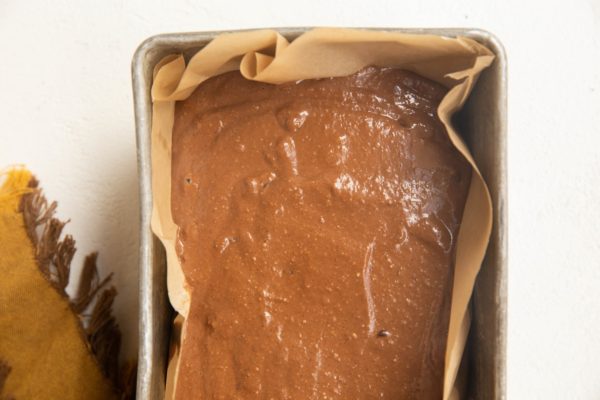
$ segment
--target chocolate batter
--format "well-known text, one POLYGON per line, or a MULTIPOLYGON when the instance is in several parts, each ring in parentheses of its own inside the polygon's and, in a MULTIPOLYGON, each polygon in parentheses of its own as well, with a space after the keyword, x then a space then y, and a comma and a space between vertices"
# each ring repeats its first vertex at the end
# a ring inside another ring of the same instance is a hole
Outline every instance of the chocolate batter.
POLYGON ((349 77, 314 80, 275 85, 247 81, 236 71, 207 80, 185 101, 177 104, 173 134, 172 212, 179 229, 179 255, 190 286, 191 308, 184 330, 176 393, 179 399, 441 399, 456 237, 471 177, 470 167, 452 146, 435 111, 446 90, 435 83, 403 70, 369 67, 349 77))

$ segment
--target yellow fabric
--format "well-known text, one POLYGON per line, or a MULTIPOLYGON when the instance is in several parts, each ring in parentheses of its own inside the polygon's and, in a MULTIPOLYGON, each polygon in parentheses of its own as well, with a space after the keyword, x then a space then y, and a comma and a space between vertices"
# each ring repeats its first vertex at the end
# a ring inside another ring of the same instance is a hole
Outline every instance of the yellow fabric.
POLYGON ((78 317, 72 312, 67 299, 51 286, 39 270, 34 257, 34 248, 26 232, 22 215, 18 210, 21 196, 29 190, 27 186, 31 178, 30 171, 19 169, 8 172, 0 189, 0 357, 12 368, 3 391, 18 400, 34 399, 39 400, 112 399, 116 397, 110 383, 104 378, 83 337, 78 317))

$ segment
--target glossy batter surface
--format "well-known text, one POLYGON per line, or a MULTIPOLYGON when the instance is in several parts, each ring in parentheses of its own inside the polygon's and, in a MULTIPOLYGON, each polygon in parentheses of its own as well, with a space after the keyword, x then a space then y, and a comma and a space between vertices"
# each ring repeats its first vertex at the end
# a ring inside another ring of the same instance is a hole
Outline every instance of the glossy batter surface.
POLYGON ((248 81, 235 71, 205 81, 188 100, 177 104, 173 135, 172 212, 179 231, 178 251, 191 291, 191 309, 184 331, 176 393, 179 399, 441 399, 453 270, 454 246, 471 176, 470 168, 450 143, 435 111, 446 89, 407 71, 370 67, 349 77, 304 81, 275 86, 248 81))

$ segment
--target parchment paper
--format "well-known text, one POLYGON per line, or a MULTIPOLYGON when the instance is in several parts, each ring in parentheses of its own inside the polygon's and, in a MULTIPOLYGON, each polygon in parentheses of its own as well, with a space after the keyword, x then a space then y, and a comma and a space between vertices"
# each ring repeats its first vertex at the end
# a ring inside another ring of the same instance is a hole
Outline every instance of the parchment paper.
MULTIPOLYGON (((446 127, 451 141, 474 168, 463 218, 458 235, 451 312, 445 366, 444 399, 459 397, 455 383, 470 324, 469 303, 474 283, 486 250, 492 223, 492 204, 486 185, 468 149, 451 124, 451 116, 463 106, 480 72, 492 63, 494 54, 481 44, 467 38, 451 38, 429 35, 415 35, 381 31, 338 29, 314 29, 302 35, 290 43, 274 30, 247 31, 220 35, 195 54, 187 64, 182 55, 172 55, 165 58, 156 66, 152 91, 153 107, 152 130, 152 180, 153 202, 152 229, 166 247, 168 267, 168 290, 171 304, 184 318, 188 313, 190 297, 176 252, 177 227, 173 221, 171 211, 171 142, 175 102, 186 99, 201 82, 215 75, 238 69, 248 79, 276 84, 295 80, 349 75, 369 65, 396 67, 410 70, 444 85, 450 89, 438 107, 438 115, 446 127)), ((170 387, 176 379, 177 356, 169 365, 170 387)), ((185 336, 185 320, 180 333, 185 336)))

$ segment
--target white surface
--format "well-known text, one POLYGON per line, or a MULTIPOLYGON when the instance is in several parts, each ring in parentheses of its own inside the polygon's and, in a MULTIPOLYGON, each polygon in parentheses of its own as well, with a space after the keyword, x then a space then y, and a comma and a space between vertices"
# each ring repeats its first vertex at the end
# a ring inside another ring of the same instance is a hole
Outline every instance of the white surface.
POLYGON ((598 238, 600 222, 600 0, 588 0, 529 2, 460 0, 452 2, 418 1, 383 1, 369 5, 363 0, 282 2, 286 7, 276 7, 277 1, 134 1, 110 0, 85 2, 4 0, 0 2, 0 167, 13 163, 26 163, 40 178, 48 197, 59 201, 59 217, 72 219, 67 229, 78 240, 77 266, 88 251, 99 250, 102 269, 115 271, 115 282, 119 290, 117 315, 124 330, 127 355, 135 355, 136 337, 138 204, 134 130, 130 81, 130 59, 137 45, 148 36, 163 32, 302 25, 435 27, 464 26, 485 28, 499 35, 509 56, 509 153, 510 229, 508 395, 510 399, 600 399, 600 341, 597 337, 600 327, 600 242, 598 238))

